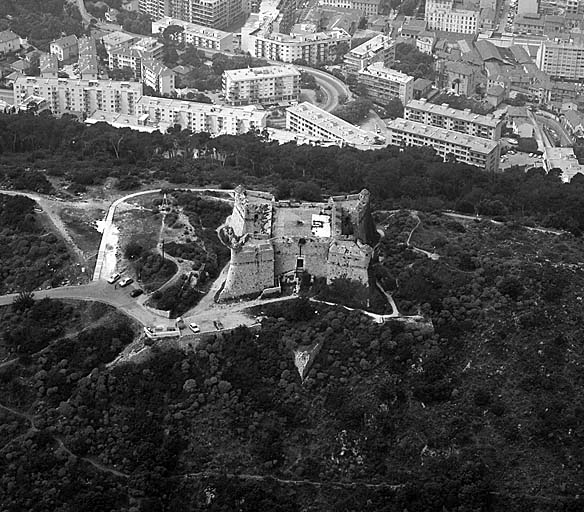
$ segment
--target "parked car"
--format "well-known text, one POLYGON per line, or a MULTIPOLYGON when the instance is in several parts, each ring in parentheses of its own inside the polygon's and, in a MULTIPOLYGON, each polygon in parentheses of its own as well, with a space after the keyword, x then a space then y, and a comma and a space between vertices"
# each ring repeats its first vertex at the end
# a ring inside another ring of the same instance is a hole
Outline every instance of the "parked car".
POLYGON ((120 287, 125 287, 132 283, 134 279, 127 277, 123 279, 122 279, 119 284, 120 287))
POLYGON ((136 289, 135 289, 130 292, 130 296, 133 297, 137 297, 143 294, 143 290, 138 288, 136 289))
POLYGON ((193 323, 189 323, 189 327, 193 332, 194 333, 198 333, 200 332, 200 328, 196 323, 192 322, 193 323))
POLYGON ((119 273, 115 273, 111 275, 107 280, 108 283, 113 284, 119 279, 120 279, 121 275, 119 273))

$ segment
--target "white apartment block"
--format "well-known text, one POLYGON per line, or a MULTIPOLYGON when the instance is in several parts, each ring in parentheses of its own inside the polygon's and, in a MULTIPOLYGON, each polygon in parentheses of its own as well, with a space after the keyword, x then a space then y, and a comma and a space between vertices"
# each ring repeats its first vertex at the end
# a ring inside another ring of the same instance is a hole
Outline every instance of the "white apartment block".
POLYGON ((140 0, 139 8, 141 12, 149 14, 154 21, 164 17, 169 17, 217 29, 226 29, 235 22, 239 21, 244 15, 242 0, 140 0))
POLYGON ((459 9, 454 7, 454 0, 427 0, 425 10, 425 18, 428 30, 436 30, 464 34, 475 34, 479 26, 479 10, 459 9))
POLYGON ((257 34, 252 34, 245 40, 249 47, 244 48, 242 38, 242 50, 250 52, 254 57, 291 63, 298 60, 303 60, 312 65, 328 61, 331 51, 342 41, 350 42, 351 36, 343 30, 339 30, 302 35, 289 35, 278 33, 267 34, 258 30, 257 34))
POLYGON ((141 77, 141 64, 143 60, 156 60, 161 58, 165 47, 155 38, 148 37, 139 40, 130 45, 124 44, 108 50, 108 67, 111 69, 116 68, 120 69, 126 67, 131 69, 137 77, 141 77))
POLYGON ((270 66, 229 70, 224 71, 222 79, 223 85, 223 92, 226 102, 232 105, 241 105, 263 103, 273 103, 281 101, 297 101, 300 94, 300 73, 293 65, 283 65, 281 66, 270 66))
POLYGON ((177 34, 175 38, 178 42, 189 44, 202 48, 206 48, 221 51, 233 51, 234 47, 233 42, 233 33, 223 31, 169 17, 164 17, 152 23, 152 32, 155 36, 161 33, 169 26, 174 25, 182 27, 183 31, 177 34))
POLYGON ((584 44, 578 44, 567 42, 542 42, 537 53, 536 64, 539 69, 554 78, 566 80, 584 80, 584 44))
POLYGON ((375 134, 361 129, 307 102, 304 102, 286 109, 286 129, 301 134, 316 138, 322 143, 332 143, 342 146, 350 146, 362 149, 371 149, 375 144, 377 138, 375 134))
POLYGON ((505 121, 500 117, 493 116, 492 114, 484 115, 474 114, 468 109, 464 110, 454 109, 445 104, 440 105, 429 103, 424 99, 419 100, 411 100, 405 107, 403 115, 404 119, 428 125, 447 129, 481 138, 497 141, 501 138, 502 131, 505 121))
POLYGON ((380 103, 384 103, 396 97, 400 99, 403 105, 409 102, 413 97, 413 90, 414 78, 408 75, 384 66, 382 62, 377 62, 358 72, 358 81, 366 86, 368 96, 375 101, 380 103))
POLYGON ((55 78, 44 78, 21 76, 14 82, 14 104, 18 105, 26 98, 32 96, 42 97, 47 100, 51 112, 55 115, 60 115, 66 113, 77 113, 91 115, 94 111, 99 110, 124 114, 135 114, 137 102, 143 93, 142 83, 105 80, 94 80, 55 78))
POLYGON ((394 43, 388 35, 380 34, 367 41, 347 52, 344 58, 344 64, 347 70, 356 73, 368 66, 376 61, 384 61, 388 52, 392 51, 394 43))
POLYGON ((182 129, 188 129, 194 132, 207 132, 214 136, 225 134, 234 135, 246 133, 251 130, 262 129, 266 127, 267 111, 252 106, 242 107, 228 107, 173 99, 144 96, 139 100, 137 107, 137 116, 143 119, 147 116, 147 123, 156 125, 171 127, 175 125, 180 125, 182 129))
POLYGON ((143 84, 155 90, 157 94, 166 95, 171 95, 175 90, 175 79, 176 75, 173 71, 157 60, 151 59, 144 59, 141 63, 141 79, 143 84))
POLYGON ((373 16, 379 14, 379 7, 382 0, 323 0, 321 5, 327 6, 345 8, 361 11, 365 16, 373 16))
POLYGON ((453 157, 460 163, 464 163, 483 168, 490 172, 497 172, 499 164, 499 146, 498 142, 460 133, 452 130, 431 126, 401 118, 397 118, 387 123, 388 138, 387 142, 392 145, 401 147, 412 146, 431 146, 443 160, 453 157))

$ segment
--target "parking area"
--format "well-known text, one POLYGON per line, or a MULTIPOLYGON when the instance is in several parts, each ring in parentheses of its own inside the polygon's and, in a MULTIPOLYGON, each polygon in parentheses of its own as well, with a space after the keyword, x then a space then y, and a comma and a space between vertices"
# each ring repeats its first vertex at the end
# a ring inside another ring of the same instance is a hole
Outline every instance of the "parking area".
POLYGON ((531 153, 531 154, 521 152, 517 152, 512 150, 512 152, 509 152, 501 157, 499 169, 504 170, 514 166, 525 166, 526 170, 533 167, 543 167, 543 160, 542 156, 531 153))

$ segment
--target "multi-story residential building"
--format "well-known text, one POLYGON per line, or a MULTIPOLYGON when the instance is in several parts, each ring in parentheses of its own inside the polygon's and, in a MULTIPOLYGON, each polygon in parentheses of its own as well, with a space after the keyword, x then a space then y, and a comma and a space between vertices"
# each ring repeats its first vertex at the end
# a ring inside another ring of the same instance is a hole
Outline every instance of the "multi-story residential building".
POLYGON ((141 11, 150 15, 154 21, 166 16, 212 28, 221 29, 225 29, 234 23, 242 19, 244 15, 242 0, 141 0, 139 6, 141 11))
POLYGON ((476 34, 479 24, 479 11, 478 7, 468 3, 459 7, 454 0, 427 0, 425 10, 425 19, 428 25, 428 30, 437 30, 465 34, 476 34))
POLYGON ((74 35, 71 35, 61 38, 50 43, 50 53, 57 56, 59 61, 67 61, 74 58, 77 58, 78 54, 78 38, 74 35))
POLYGON ((567 42, 559 42, 545 41, 541 43, 537 53, 536 63, 538 68, 552 77, 557 79, 572 80, 584 80, 584 44, 579 44, 567 42))
POLYGON ((139 0, 139 8, 140 12, 147 14, 154 20, 161 18, 161 17, 169 15, 170 7, 170 0, 139 0))
POLYGON ((350 42, 351 36, 343 30, 335 30, 326 33, 322 32, 302 35, 289 35, 278 33, 265 33, 259 30, 254 34, 250 34, 245 43, 250 46, 244 47, 244 41, 242 37, 242 51, 248 51, 255 57, 291 63, 298 60, 303 60, 310 64, 314 65, 328 61, 332 50, 341 42, 350 42))
POLYGON ((251 130, 262 129, 266 127, 267 111, 252 106, 242 107, 228 107, 173 99, 144 96, 139 101, 137 107, 137 116, 143 118, 147 115, 148 123, 159 125, 163 128, 178 125, 183 129, 188 129, 194 132, 207 132, 215 136, 223 134, 235 135, 249 132, 251 130))
POLYGON ((351 146, 359 148, 370 148, 380 140, 375 134, 361 129, 307 102, 304 102, 286 109, 286 129, 298 133, 318 138, 322 143, 331 143, 343 146, 351 146))
POLYGON ((139 37, 133 36, 120 31, 108 33, 103 36, 101 40, 105 48, 108 53, 112 50, 116 48, 123 47, 129 47, 139 40, 139 37))
POLYGON ((281 66, 270 66, 230 70, 224 71, 222 79, 223 83, 223 93, 227 102, 233 105, 242 105, 258 103, 274 103, 280 101, 297 101, 300 94, 300 73, 293 65, 283 65, 281 66))
POLYGON ((358 72, 358 81, 366 86, 368 95, 372 100, 383 104, 394 98, 399 98, 404 105, 413 99, 413 91, 414 77, 386 67, 381 62, 377 62, 358 72))
POLYGON ((99 72, 97 58, 97 53, 95 40, 92 38, 84 37, 79 40, 79 58, 78 60, 79 72, 82 79, 94 80, 99 77, 99 72))
POLYGON ((490 172, 497 172, 499 164, 499 146, 498 142, 461 133, 443 128, 431 126, 401 118, 397 118, 387 123, 388 143, 395 146, 432 146, 437 154, 445 160, 452 160, 480 167, 490 172))
POLYGON ((165 46, 159 42, 156 38, 143 38, 128 46, 126 44, 113 48, 108 51, 108 67, 111 69, 116 68, 120 69, 126 67, 131 69, 138 79, 141 75, 141 64, 143 60, 156 60, 161 58, 165 46))
POLYGON ((395 52, 395 41, 392 41, 390 37, 383 34, 380 34, 367 41, 349 51, 344 57, 344 63, 346 71, 350 73, 357 73, 366 67, 376 62, 382 62, 386 63, 388 60, 392 60, 395 52))
POLYGON ((11 52, 16 51, 20 49, 20 37, 10 30, 0 31, 0 55, 11 52))
POLYGON ((351 9, 356 10, 362 12, 364 16, 374 16, 379 14, 379 8, 382 0, 323 0, 322 5, 333 7, 337 7, 351 9))
POLYGON ((584 14, 584 0, 565 0, 565 6, 564 4, 566 14, 571 15, 580 15, 584 14))
POLYGON ((56 56, 51 54, 44 54, 40 56, 39 64, 40 70, 40 76, 43 78, 58 78, 58 60, 56 56))
POLYGON ((14 82, 14 104, 18 105, 26 98, 30 96, 42 97, 47 100, 51 111, 54 115, 60 115, 66 113, 74 113, 90 115, 97 110, 126 114, 136 114, 136 102, 142 95, 142 84, 135 82, 125 82, 106 80, 92 80, 57 78, 45 78, 21 76, 14 82))
POLYGON ((211 49, 221 51, 233 51, 234 47, 233 40, 233 33, 227 32, 180 20, 175 18, 164 17, 152 23, 152 34, 160 34, 166 28, 172 25, 183 27, 183 31, 176 34, 173 38, 180 43, 191 44, 198 47, 211 49))
POLYGON ((141 80, 144 85, 151 88, 161 95, 171 95, 175 90, 175 79, 176 75, 173 71, 157 60, 151 59, 145 59, 141 61, 141 80))
POLYGON ((424 99, 419 100, 411 100, 404 108, 404 119, 428 125, 447 129, 481 138, 497 141, 501 138, 502 130, 505 123, 504 119, 491 114, 485 115, 474 114, 468 109, 464 110, 454 109, 445 104, 440 105, 429 103, 424 99))

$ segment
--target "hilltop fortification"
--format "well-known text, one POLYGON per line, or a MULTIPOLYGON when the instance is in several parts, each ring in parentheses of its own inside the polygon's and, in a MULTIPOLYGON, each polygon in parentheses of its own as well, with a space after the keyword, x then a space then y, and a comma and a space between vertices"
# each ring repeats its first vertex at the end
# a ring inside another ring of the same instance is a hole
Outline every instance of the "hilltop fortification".
POLYGON ((292 280, 301 273, 307 273, 315 277, 325 277, 329 282, 336 278, 346 278, 367 284, 369 264, 373 253, 372 247, 377 236, 371 215, 368 190, 363 190, 360 194, 330 197, 327 202, 309 203, 290 201, 277 201, 269 194, 248 193, 241 185, 235 191, 235 204, 232 212, 221 232, 222 239, 231 249, 231 261, 227 278, 220 296, 222 300, 261 293, 265 289, 277 286, 284 280, 292 280))

